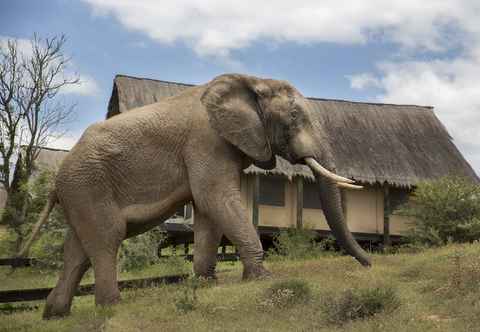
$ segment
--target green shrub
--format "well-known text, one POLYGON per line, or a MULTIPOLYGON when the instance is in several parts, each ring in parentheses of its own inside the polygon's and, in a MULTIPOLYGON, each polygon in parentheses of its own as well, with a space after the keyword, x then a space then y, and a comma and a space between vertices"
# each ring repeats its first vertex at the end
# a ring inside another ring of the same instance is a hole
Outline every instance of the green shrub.
POLYGON ((270 286, 265 292, 262 299, 259 304, 262 308, 285 308, 296 304, 309 302, 312 297, 312 292, 308 283, 302 280, 293 279, 284 281, 277 282, 270 286))
POLYGON ((399 209, 397 213, 406 216, 411 217, 414 222, 412 230, 407 234, 411 242, 436 246, 445 244, 449 242, 470 242, 474 240, 480 239, 480 186, 464 178, 452 176, 448 176, 432 181, 419 183, 408 202, 399 209))
POLYGON ((286 257, 290 259, 306 259, 319 256, 328 251, 333 252, 335 249, 335 239, 329 236, 329 237, 319 242, 315 241, 318 236, 314 230, 304 229, 288 228, 290 229, 280 231, 274 238, 274 248, 268 252, 269 256, 274 257, 278 255, 286 257))
POLYGON ((327 315, 327 318, 330 323, 337 324, 342 324, 353 320, 364 319, 375 315, 382 312, 391 312, 400 306, 400 301, 395 291, 389 287, 375 287, 377 288, 354 289, 346 290, 338 297, 328 297, 324 304, 323 309, 327 315))
POLYGON ((447 294, 451 294, 455 295, 472 293, 474 294, 478 292, 480 283, 480 263, 477 257, 469 257, 463 252, 459 250, 455 250, 449 257, 449 266, 446 283, 436 291, 441 291, 447 294))
POLYGON ((155 264, 159 262, 158 251, 159 243, 165 239, 164 234, 157 229, 152 229, 152 230, 126 240, 122 242, 119 255, 120 269, 123 271, 130 271, 142 269, 148 266, 155 264))
POLYGON ((186 313, 192 311, 196 309, 198 305, 198 298, 197 291, 200 287, 202 283, 201 278, 195 276, 191 276, 191 277, 184 281, 181 291, 181 294, 177 300, 176 299, 175 305, 178 311, 182 313, 186 313))
MULTIPOLYGON (((39 239, 35 242, 31 249, 30 256, 39 259, 41 265, 45 267, 56 268, 63 266, 63 245, 66 234, 69 230, 63 211, 58 204, 50 214, 49 219, 42 228, 39 239)), ((38 221, 39 216, 45 205, 54 182, 55 176, 55 172, 50 170, 43 170, 28 186, 28 191, 31 197, 25 226, 29 227, 27 232, 30 236, 32 226, 38 221)))
MULTIPOLYGON (((23 224, 19 225, 14 224, 7 227, 7 231, 8 235, 3 239, 0 245, 6 256, 13 256, 18 250, 18 244, 30 237, 33 226, 37 221, 40 214, 46 203, 48 195, 53 185, 55 174, 52 170, 44 170, 37 175, 33 180, 21 186, 21 191, 17 194, 19 200, 27 199, 28 203, 25 218, 23 224), (20 236, 22 241, 18 241, 20 236)), ((62 210, 57 206, 52 211, 49 216, 49 220, 42 226, 39 239, 33 244, 28 256, 38 258, 42 267, 57 267, 63 265, 63 244, 65 235, 68 230, 62 210)), ((14 212, 13 208, 6 208, 4 218, 12 217, 8 215, 14 212)))

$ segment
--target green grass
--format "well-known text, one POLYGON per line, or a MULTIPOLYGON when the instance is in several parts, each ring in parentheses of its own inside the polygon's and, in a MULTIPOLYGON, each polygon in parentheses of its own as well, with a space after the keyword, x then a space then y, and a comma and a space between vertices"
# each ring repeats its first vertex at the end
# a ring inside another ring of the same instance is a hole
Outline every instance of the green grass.
MULTIPOLYGON (((179 310, 176 304, 185 296, 185 285, 162 286, 158 288, 131 290, 122 293, 122 302, 110 309, 96 309, 93 304, 93 296, 75 297, 71 317, 46 322, 41 319, 42 301, 39 310, 0 316, 0 330, 25 331, 248 331, 407 331, 475 331, 480 324, 480 244, 466 245, 453 245, 440 249, 433 249, 414 254, 374 255, 372 268, 366 270, 349 257, 325 257, 309 260, 267 262, 267 266, 273 273, 274 277, 268 280, 241 282, 241 265, 237 263, 220 263, 217 285, 201 285, 196 288, 193 310, 179 310), (331 299, 340 299, 349 291, 361 290, 360 301, 367 301, 378 307, 376 297, 390 297, 393 291, 398 304, 394 310, 372 310, 373 314, 360 319, 346 320, 340 324, 332 322, 328 314, 331 299), (308 284, 311 294, 308 301, 300 301, 290 306, 275 306, 268 310, 263 310, 261 304, 268 289, 282 281, 289 285, 289 280, 300 280, 308 284)), ((10 288, 48 286, 55 282, 53 273, 39 274, 37 270, 16 270, 13 275, 5 276, 5 271, 0 269, 0 288, 5 289, 10 288)), ((171 269, 159 266, 133 274, 121 275, 129 278, 164 274, 171 269)))

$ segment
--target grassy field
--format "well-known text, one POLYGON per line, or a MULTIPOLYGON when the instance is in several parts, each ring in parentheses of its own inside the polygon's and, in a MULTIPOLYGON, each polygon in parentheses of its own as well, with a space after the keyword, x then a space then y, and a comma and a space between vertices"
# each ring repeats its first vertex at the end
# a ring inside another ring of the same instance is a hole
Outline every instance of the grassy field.
MULTIPOLYGON (((219 279, 216 285, 202 285, 196 292, 197 299, 193 301, 191 283, 147 289, 141 289, 123 292, 121 304, 109 309, 94 308, 92 296, 77 297, 74 302, 72 313, 68 318, 48 321, 41 320, 42 301, 39 310, 0 315, 0 330, 11 331, 232 331, 446 331, 480 331, 480 244, 464 245, 452 245, 438 250, 428 250, 413 254, 375 255, 373 268, 365 269, 348 257, 324 257, 312 260, 294 261, 271 261, 266 264, 275 276, 266 280, 246 282, 241 281, 241 266, 237 263, 222 263, 219 267, 219 279), (330 316, 332 299, 338 298, 349 289, 393 289, 401 304, 391 312, 381 312, 370 317, 351 321, 333 322, 330 316), (312 295, 310 301, 289 306, 273 306, 266 304, 265 293, 268 287, 277 282, 294 279, 304 281, 311 287, 312 295), (186 310, 178 310, 185 307, 185 301, 193 306, 186 310)), ((4 289, 53 285, 55 278, 53 273, 40 273, 34 270, 18 270, 8 275, 9 270, 0 270, 0 287, 4 289)), ((121 275, 126 278, 165 274, 185 269, 177 260, 162 266, 154 267, 136 274, 121 275)))

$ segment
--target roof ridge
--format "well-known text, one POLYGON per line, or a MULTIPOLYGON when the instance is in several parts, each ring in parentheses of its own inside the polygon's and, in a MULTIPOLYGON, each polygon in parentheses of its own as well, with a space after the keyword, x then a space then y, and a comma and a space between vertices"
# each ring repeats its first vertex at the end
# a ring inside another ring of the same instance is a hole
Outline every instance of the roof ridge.
POLYGON ((328 101, 341 102, 359 104, 376 105, 383 106, 387 106, 408 107, 413 107, 424 108, 430 110, 435 109, 433 108, 435 107, 426 105, 406 104, 384 103, 376 102, 356 101, 340 99, 321 98, 317 97, 307 97, 307 99, 311 100, 324 101, 328 101))
MULTIPOLYGON (((45 146, 33 146, 36 148, 42 150, 59 151, 65 152, 69 152, 70 150, 58 148, 54 148, 45 146)), ((22 145, 19 147, 24 148, 28 147, 28 145, 22 145)))
MULTIPOLYGON (((326 101, 341 102, 371 105, 395 106, 402 107, 416 107, 431 110, 435 107, 424 105, 426 106, 411 104, 402 104, 386 103, 372 102, 356 101, 340 99, 336 99, 313 97, 305 97, 311 100, 326 101)), ((123 77, 140 80, 147 80, 164 83, 174 84, 192 87, 197 85, 194 84, 171 81, 161 80, 149 78, 139 77, 128 75, 120 74, 115 75, 115 79, 118 77, 123 77)))
POLYGON ((121 74, 116 74, 115 76, 115 80, 118 77, 123 77, 140 80, 147 80, 164 83, 168 83, 180 85, 189 86, 189 87, 196 86, 195 84, 178 82, 174 81, 170 81, 154 79, 151 78, 139 77, 129 75, 121 74))

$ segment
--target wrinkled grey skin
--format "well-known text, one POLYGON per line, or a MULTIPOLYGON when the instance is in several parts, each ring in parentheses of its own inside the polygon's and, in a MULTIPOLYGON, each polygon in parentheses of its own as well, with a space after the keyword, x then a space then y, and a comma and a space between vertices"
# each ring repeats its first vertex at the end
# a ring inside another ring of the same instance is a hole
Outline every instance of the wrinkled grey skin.
MULTIPOLYGON (((222 75, 207 84, 189 89, 180 95, 117 116, 89 127, 64 161, 58 173, 56 181, 56 198, 63 208, 72 230, 65 242, 64 269, 55 288, 48 297, 44 317, 65 315, 69 312, 72 298, 80 280, 91 263, 95 274, 95 300, 98 305, 109 305, 121 299, 117 283, 116 263, 117 251, 122 240, 145 231, 165 220, 180 206, 193 200, 195 208, 194 239, 195 243, 194 272, 199 276, 214 277, 217 247, 223 234, 238 248, 244 268, 243 275, 245 279, 261 277, 269 274, 262 264, 263 250, 254 226, 250 222, 240 194, 241 170, 253 162, 264 167, 273 167, 276 153, 293 163, 303 162, 304 157, 315 157, 328 168, 333 169, 328 153, 322 150, 322 142, 313 129, 305 99, 298 91, 286 82, 241 75, 222 75)), ((364 265, 369 265, 369 259, 352 237, 343 220, 339 190, 330 180, 317 176, 320 187, 320 196, 328 222, 341 245, 364 265)))

